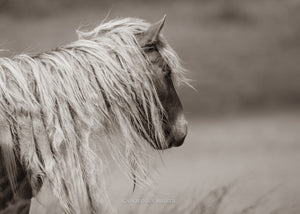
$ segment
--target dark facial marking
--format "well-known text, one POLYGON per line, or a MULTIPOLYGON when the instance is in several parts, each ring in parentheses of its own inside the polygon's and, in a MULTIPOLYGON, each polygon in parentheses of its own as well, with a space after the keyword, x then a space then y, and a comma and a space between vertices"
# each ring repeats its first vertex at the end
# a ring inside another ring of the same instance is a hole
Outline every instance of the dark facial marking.
POLYGON ((187 124, 183 114, 183 108, 175 89, 172 78, 172 72, 168 64, 164 60, 159 52, 159 45, 162 45, 158 43, 154 44, 153 43, 147 44, 143 47, 148 59, 152 63, 153 77, 153 81, 155 85, 160 101, 165 111, 163 127, 165 135, 167 140, 168 148, 174 146, 180 146, 183 142, 187 132, 187 124))

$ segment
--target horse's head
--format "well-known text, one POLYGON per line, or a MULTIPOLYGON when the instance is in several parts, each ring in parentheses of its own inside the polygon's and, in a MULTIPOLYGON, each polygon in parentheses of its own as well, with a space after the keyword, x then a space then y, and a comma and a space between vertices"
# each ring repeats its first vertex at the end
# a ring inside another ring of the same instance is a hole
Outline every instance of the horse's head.
POLYGON ((165 146, 157 145, 152 145, 156 149, 164 149, 168 148, 175 147, 182 145, 187 134, 187 122, 183 113, 183 108, 181 102, 175 89, 172 77, 173 76, 173 72, 171 68, 162 55, 160 51, 164 48, 165 43, 160 40, 160 32, 163 26, 165 21, 165 17, 160 21, 151 25, 148 29, 137 37, 139 43, 141 47, 144 51, 146 56, 150 62, 153 75, 152 79, 158 95, 159 99, 164 111, 163 122, 163 131, 166 139, 165 146))

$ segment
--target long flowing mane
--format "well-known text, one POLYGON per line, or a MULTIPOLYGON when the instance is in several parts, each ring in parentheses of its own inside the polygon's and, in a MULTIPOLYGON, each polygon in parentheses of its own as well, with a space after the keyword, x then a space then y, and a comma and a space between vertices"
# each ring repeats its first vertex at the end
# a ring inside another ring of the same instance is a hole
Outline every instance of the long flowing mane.
MULTIPOLYGON (((16 161, 20 161, 28 174, 34 195, 40 190, 41 180, 47 179, 55 195, 66 213, 84 213, 110 209, 103 178, 105 152, 96 153, 89 143, 89 136, 92 129, 102 130, 96 146, 101 149, 105 144, 119 165, 124 163, 130 174, 140 181, 145 181, 148 175, 146 164, 148 143, 164 145, 164 137, 162 127, 163 110, 151 78, 150 62, 136 40, 136 36, 143 33, 150 25, 138 19, 127 18, 109 21, 88 32, 78 32, 78 40, 70 44, 51 51, 32 56, 24 54, 9 58, 0 58, 0 145, 4 162, 11 184, 12 188, 16 189, 15 178, 17 167, 16 161), (146 120, 148 126, 146 131, 143 125, 146 120)), ((176 54, 162 37, 163 48, 159 51, 171 68, 176 79, 182 80, 182 69, 176 54)))

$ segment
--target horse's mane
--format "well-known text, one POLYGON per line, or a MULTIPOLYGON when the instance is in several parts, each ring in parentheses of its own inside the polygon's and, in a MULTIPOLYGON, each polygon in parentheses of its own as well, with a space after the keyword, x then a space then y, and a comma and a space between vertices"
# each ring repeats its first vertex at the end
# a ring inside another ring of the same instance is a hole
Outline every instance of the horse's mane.
MULTIPOLYGON (((31 184, 34 194, 39 191, 42 179, 47 178, 55 195, 59 200, 65 212, 70 213, 95 212, 100 209, 108 209, 108 203, 103 179, 104 153, 96 155, 89 143, 89 134, 92 128, 100 130, 97 146, 100 150, 104 143, 118 163, 124 164, 137 181, 145 181, 148 176, 146 163, 148 143, 157 144, 163 147, 164 139, 162 128, 163 109, 158 98, 151 76, 150 62, 146 59, 145 54, 138 44, 136 36, 143 33, 150 25, 139 19, 126 18, 109 21, 88 32, 78 31, 78 40, 70 44, 51 51, 32 56, 24 54, 9 58, 0 58, 0 145, 4 162, 13 188, 16 189, 15 175, 17 170, 16 161, 20 161, 30 177, 31 184), (101 208, 97 207, 94 201, 101 202, 101 208), (143 125, 146 120, 148 125, 146 131, 143 125), (94 195, 94 199, 89 195, 94 195)), ((158 50, 171 68, 175 78, 182 80, 182 69, 176 54, 162 37, 163 46, 158 50)))

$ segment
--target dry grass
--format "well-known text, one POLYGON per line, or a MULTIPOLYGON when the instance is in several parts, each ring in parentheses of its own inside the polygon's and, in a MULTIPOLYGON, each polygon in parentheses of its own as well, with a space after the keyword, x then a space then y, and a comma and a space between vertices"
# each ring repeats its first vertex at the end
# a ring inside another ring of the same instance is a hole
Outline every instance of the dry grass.
MULTIPOLYGON (((222 214, 222 208, 225 206, 224 201, 231 190, 234 186, 235 182, 233 183, 216 188, 210 191, 203 197, 203 194, 198 191, 196 193, 183 195, 174 199, 174 204, 170 204, 166 206, 164 206, 160 209, 153 212, 154 203, 150 203, 146 206, 143 204, 139 204, 136 206, 130 208, 124 212, 124 210, 119 213, 130 214, 140 213, 147 214, 153 213, 160 214, 169 214, 173 213, 180 214, 222 214), (188 201, 185 204, 181 203, 175 203, 178 201, 184 201, 184 200, 188 201)), ((256 199, 249 205, 239 210, 232 212, 235 214, 255 214, 257 209, 264 203, 268 200, 268 196, 269 196, 277 190, 278 190, 278 185, 256 199)), ((296 205, 291 205, 273 209, 267 214, 278 214, 282 212, 292 214, 296 214, 300 211, 300 207, 296 205)), ((140 195, 138 198, 148 202, 153 200, 154 195, 148 194, 144 195, 140 195)))

